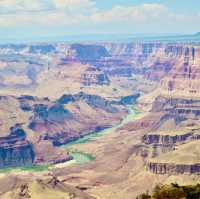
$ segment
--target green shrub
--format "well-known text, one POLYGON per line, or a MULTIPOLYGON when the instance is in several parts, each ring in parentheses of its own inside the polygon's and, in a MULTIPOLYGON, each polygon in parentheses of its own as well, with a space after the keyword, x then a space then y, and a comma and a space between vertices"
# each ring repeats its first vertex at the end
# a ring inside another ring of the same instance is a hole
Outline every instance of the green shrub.
POLYGON ((146 193, 144 193, 137 197, 136 199, 151 199, 151 197, 147 191, 146 193))
POLYGON ((137 199, 200 199, 200 184, 195 185, 181 186, 180 187, 177 183, 173 183, 169 185, 157 185, 154 189, 151 195, 147 192, 148 193, 144 193, 137 197, 137 199))

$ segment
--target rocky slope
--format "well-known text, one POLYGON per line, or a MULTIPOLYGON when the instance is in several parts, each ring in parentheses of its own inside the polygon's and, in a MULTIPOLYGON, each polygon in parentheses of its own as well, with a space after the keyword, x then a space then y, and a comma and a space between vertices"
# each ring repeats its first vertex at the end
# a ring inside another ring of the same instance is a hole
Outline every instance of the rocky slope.
POLYGON ((0 135, 0 167, 21 166, 36 164, 52 164, 64 162, 70 160, 72 158, 64 149, 57 147, 77 139, 87 134, 103 129, 119 122, 126 113, 127 112, 126 108, 119 103, 115 103, 95 95, 89 95, 83 92, 75 95, 64 95, 55 101, 51 101, 47 98, 40 98, 29 96, 21 96, 19 97, 9 96, 1 98, 0 109, 2 113, 6 118, 2 118, 1 127, 2 131, 0 135), (13 110, 15 111, 13 116, 13 110))
POLYGON ((16 180, 16 184, 11 188, 10 185, 7 185, 12 189, 6 188, 9 189, 2 194, 0 196, 3 199, 27 199, 31 198, 36 199, 42 199, 46 197, 50 199, 64 199, 62 198, 69 199, 95 199, 95 198, 85 193, 74 187, 67 185, 66 184, 55 177, 48 178, 44 180, 35 180, 31 182, 29 180, 25 180, 28 182, 21 183, 19 178, 16 180))
POLYGON ((40 104, 34 106, 34 114, 30 121, 29 128, 41 135, 40 139, 48 140, 52 140, 54 145, 62 145, 79 138, 84 135, 103 129, 112 125, 112 121, 115 122, 120 120, 126 112, 126 110, 119 106, 117 107, 113 105, 108 101, 98 96, 94 95, 88 95, 84 93, 81 93, 73 95, 64 95, 54 103, 49 105, 40 104), (102 118, 99 122, 98 118, 102 118))

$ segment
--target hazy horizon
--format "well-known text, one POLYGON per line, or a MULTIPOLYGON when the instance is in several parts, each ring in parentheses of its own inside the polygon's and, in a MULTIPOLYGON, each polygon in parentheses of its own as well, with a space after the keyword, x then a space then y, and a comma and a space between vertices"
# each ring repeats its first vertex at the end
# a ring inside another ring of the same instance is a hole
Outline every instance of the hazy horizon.
POLYGON ((26 37, 20 38, 16 37, 4 38, 4 40, 1 40, 0 43, 1 45, 8 44, 14 44, 41 43, 60 43, 64 42, 66 43, 87 42, 108 42, 106 41, 115 42, 130 42, 139 41, 137 42, 144 41, 174 41, 174 40, 179 41, 189 42, 192 41, 200 41, 200 36, 197 31, 197 33, 190 34, 172 33, 164 33, 162 34, 154 33, 144 34, 146 33, 130 34, 91 34, 69 35, 46 36, 26 37))
POLYGON ((102 0, 34 0, 29 3, 24 0, 0 0, 0 36, 2 41, 17 40, 22 41, 27 39, 32 40, 38 40, 41 38, 48 38, 69 36, 102 35, 109 35, 114 34, 118 35, 155 34, 161 34, 165 35, 172 34, 193 34, 199 31, 198 25, 200 18, 200 2, 197 0, 192 0, 189 2, 185 2, 178 0, 171 1, 161 0, 137 0, 133 1, 129 0, 125 2, 122 0, 109 0, 111 1, 102 0))

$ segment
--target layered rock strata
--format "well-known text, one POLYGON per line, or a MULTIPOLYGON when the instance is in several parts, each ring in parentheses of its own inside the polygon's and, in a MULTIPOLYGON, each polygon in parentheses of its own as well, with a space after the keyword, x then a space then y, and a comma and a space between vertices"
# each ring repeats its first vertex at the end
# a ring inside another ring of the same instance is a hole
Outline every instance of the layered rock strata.
POLYGON ((0 138, 0 168, 10 167, 14 166, 13 167, 21 166, 32 165, 35 159, 35 154, 32 143, 27 140, 25 131, 22 129, 20 125, 16 125, 16 126, 11 128, 10 130, 10 134, 8 136, 0 138))

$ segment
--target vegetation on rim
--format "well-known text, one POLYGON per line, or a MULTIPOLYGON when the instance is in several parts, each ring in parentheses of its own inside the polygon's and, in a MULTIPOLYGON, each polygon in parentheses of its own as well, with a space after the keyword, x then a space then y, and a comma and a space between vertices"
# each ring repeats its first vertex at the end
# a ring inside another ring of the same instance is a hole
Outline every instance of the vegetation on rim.
POLYGON ((151 194, 148 192, 144 193, 137 197, 137 199, 199 199, 200 197, 200 184, 184 186, 179 186, 178 184, 174 183, 173 183, 169 185, 158 185, 156 186, 151 194))

